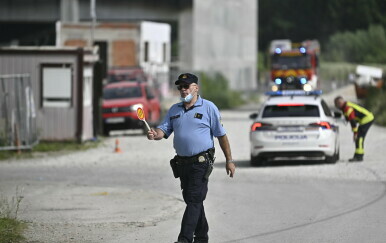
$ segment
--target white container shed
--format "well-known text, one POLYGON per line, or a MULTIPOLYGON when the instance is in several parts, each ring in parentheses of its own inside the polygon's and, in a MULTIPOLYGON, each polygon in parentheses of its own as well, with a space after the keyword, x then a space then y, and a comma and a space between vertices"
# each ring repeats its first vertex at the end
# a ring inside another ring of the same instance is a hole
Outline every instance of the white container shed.
POLYGON ((98 60, 97 50, 95 49, 68 47, 17 47, 13 48, 0 48, 0 75, 17 74, 29 74, 31 81, 31 86, 33 93, 37 122, 38 135, 40 140, 59 141, 78 141, 80 142, 94 138, 93 125, 93 100, 92 96, 93 90, 93 63, 98 60))

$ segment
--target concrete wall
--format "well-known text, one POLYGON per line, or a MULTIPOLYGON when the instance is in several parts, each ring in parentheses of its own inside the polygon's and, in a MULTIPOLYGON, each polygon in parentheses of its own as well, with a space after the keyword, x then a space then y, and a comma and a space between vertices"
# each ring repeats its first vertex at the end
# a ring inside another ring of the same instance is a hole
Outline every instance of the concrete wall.
POLYGON ((256 89, 257 37, 257 0, 195 0, 193 8, 193 56, 193 68, 197 70, 210 72, 213 71, 220 71, 230 82, 230 88, 238 90, 247 90, 256 89))
MULTIPOLYGON (((105 21, 118 20, 122 21, 135 20, 156 20, 160 21, 171 20, 178 20, 179 4, 174 4, 178 1, 158 0, 152 0, 154 1, 146 0, 133 1, 123 0, 96 0, 96 11, 97 19, 101 21, 105 21)), ((90 0, 79 0, 80 8, 80 16, 81 20, 89 20, 90 16, 89 5, 90 0)), ((181 0, 180 2, 190 2, 185 0, 181 0)))
POLYGON ((184 10, 180 12, 179 19, 178 43, 179 55, 178 65, 181 70, 187 70, 192 69, 193 65, 193 34, 194 36, 193 29, 193 12, 191 8, 184 10))
POLYGON ((58 0, 42 0, 36 1, 26 0, 22 1, 8 0, 0 0, 0 21, 4 21, 8 22, 13 21, 39 21, 45 22, 56 21, 60 16, 60 8, 61 2, 58 0))
MULTIPOLYGON (((134 20, 163 21, 178 22, 178 35, 179 57, 175 66, 184 71, 219 71, 224 74, 229 81, 232 89, 247 90, 255 89, 257 85, 256 79, 257 57, 257 14, 258 0, 144 0, 138 1, 116 0, 96 0, 96 13, 98 22, 109 21, 125 22, 134 20)), ((90 0, 41 0, 37 1, 23 0, 16 1, 12 0, 0 0, 0 21, 24 21, 28 20, 49 22, 61 19, 71 20, 90 21, 90 0), (65 11, 75 10, 74 14, 65 11), (78 3, 79 9, 75 8, 78 3)))
MULTIPOLYGON (((31 21, 54 22, 58 20, 69 22, 75 21, 79 18, 80 21, 90 21, 90 0, 0 0, 0 21, 31 21)), ((191 6, 193 0, 140 0, 136 1, 120 0, 96 0, 96 13, 98 20, 106 21, 117 20, 123 21, 134 20, 156 20, 160 21, 171 20, 178 20, 179 10, 191 6)))
POLYGON ((61 11, 61 21, 64 22, 79 22, 79 1, 77 0, 62 0, 61 3, 60 9, 61 11))

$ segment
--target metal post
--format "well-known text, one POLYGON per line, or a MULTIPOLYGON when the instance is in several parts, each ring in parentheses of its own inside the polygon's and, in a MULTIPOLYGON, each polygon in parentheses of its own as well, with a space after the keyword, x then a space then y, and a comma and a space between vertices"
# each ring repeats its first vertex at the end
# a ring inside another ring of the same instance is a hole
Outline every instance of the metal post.
MULTIPOLYGON (((5 133, 4 138, 7 144, 9 144, 12 140, 12 136, 9 132, 9 126, 10 126, 8 118, 9 118, 8 108, 9 108, 8 100, 9 98, 9 94, 6 89, 5 86, 5 78, 1 77, 0 77, 2 88, 4 95, 4 105, 5 123, 5 133)), ((11 128, 10 130, 12 130, 11 128)))
POLYGON ((91 27, 91 35, 90 46, 92 47, 94 44, 94 35, 96 23, 96 0, 90 0, 90 15, 92 20, 91 27))
POLYGON ((21 89, 21 84, 19 83, 21 78, 19 79, 16 77, 13 78, 15 93, 14 91, 15 96, 16 110, 16 120, 14 124, 15 137, 14 138, 14 143, 17 149, 18 153, 20 153, 21 135, 22 132, 21 132, 23 124, 22 125, 23 121, 21 111, 21 93, 20 95, 21 89))

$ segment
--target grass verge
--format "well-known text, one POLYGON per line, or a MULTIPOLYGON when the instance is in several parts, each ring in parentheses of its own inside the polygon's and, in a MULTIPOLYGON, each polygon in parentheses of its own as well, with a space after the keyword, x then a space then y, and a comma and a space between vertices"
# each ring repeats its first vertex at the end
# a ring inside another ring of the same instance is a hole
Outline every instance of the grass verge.
POLYGON ((19 210, 20 204, 23 198, 21 189, 20 191, 18 187, 16 189, 16 195, 10 200, 0 194, 0 243, 14 243, 23 242, 25 238, 23 236, 23 232, 26 227, 26 225, 24 222, 17 220, 17 214, 19 210))
POLYGON ((11 243, 23 242, 24 238, 22 234, 24 229, 26 228, 26 224, 16 219, 10 218, 0 218, 0 243, 11 243))
POLYGON ((81 151, 97 147, 101 142, 103 140, 98 140, 96 141, 92 141, 86 142, 81 144, 76 142, 54 142, 42 141, 32 149, 27 151, 27 150, 21 152, 20 154, 14 151, 0 151, 0 160, 17 159, 27 158, 31 158, 36 156, 36 154, 43 153, 49 153, 69 151, 81 151))

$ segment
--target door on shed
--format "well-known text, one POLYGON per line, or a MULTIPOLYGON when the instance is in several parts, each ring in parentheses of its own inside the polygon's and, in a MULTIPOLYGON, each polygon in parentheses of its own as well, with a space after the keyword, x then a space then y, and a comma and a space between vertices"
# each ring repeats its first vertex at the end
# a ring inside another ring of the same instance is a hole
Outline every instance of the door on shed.
POLYGON ((137 66, 135 41, 131 40, 121 40, 117 41, 112 42, 113 55, 112 56, 113 66, 120 67, 137 66))

